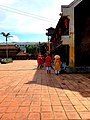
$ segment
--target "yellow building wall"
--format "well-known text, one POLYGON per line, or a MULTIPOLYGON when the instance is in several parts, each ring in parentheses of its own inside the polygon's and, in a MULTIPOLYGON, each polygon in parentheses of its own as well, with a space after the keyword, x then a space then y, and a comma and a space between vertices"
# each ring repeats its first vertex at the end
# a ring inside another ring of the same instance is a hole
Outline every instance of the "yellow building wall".
POLYGON ((74 67, 75 65, 74 52, 74 47, 72 46, 70 46, 69 53, 69 65, 70 67, 74 67))

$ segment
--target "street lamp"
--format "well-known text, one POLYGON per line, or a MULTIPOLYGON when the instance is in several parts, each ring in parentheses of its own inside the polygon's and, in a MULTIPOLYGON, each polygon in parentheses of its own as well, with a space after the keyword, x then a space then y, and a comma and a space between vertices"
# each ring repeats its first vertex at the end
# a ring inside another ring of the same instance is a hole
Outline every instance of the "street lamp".
POLYGON ((1 34, 6 38, 6 58, 8 58, 8 51, 7 38, 10 37, 14 37, 9 35, 11 34, 9 33, 7 33, 7 34, 3 32, 0 33, 1 34))
POLYGON ((39 43, 39 54, 40 52, 40 41, 39 43))
POLYGON ((51 36, 48 36, 48 42, 49 52, 50 54, 50 42, 51 36))
POLYGON ((49 52, 50 54, 50 41, 51 37, 53 34, 55 29, 51 27, 45 30, 47 30, 46 36, 47 34, 48 38, 48 42, 49 52))

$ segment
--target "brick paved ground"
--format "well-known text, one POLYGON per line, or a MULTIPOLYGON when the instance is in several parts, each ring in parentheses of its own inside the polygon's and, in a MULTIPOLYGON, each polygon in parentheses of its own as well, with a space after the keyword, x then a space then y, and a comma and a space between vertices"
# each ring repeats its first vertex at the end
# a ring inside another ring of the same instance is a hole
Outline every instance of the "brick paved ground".
POLYGON ((64 74, 57 76, 53 73, 53 70, 51 75, 46 74, 46 72, 44 69, 40 70, 36 70, 36 61, 34 60, 25 60, 21 61, 13 61, 13 63, 5 64, 0 64, 0 120, 90 120, 90 79, 86 78, 87 77, 80 75, 82 74, 64 74))

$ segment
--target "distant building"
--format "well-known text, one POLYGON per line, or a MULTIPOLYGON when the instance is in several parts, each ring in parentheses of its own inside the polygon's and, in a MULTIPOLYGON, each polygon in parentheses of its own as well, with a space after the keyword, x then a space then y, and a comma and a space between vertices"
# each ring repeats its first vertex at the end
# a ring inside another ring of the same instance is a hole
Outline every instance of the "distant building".
POLYGON ((7 45, 9 46, 4 45, 0 45, 0 58, 6 58, 7 57, 6 53, 8 50, 8 57, 14 59, 14 60, 17 59, 28 59, 29 58, 29 54, 25 53, 16 45, 7 45))
POLYGON ((25 54, 26 52, 25 44, 18 44, 19 47, 25 54))

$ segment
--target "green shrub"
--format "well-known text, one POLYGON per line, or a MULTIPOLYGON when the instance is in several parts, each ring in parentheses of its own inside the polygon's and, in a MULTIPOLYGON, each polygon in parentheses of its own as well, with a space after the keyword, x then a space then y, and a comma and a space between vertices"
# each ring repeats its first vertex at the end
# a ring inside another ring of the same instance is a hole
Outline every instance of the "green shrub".
POLYGON ((4 64, 13 62, 12 58, 5 58, 1 60, 1 64, 4 64))

